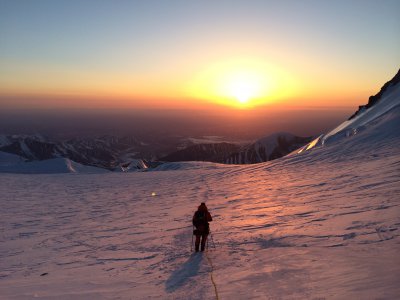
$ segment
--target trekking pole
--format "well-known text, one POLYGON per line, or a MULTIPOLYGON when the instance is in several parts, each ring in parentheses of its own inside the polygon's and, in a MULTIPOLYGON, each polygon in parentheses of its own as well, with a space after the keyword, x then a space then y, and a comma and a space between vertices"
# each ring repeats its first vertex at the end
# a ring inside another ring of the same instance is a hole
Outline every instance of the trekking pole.
POLYGON ((210 232, 210 236, 214 249, 216 249, 215 243, 213 237, 211 233, 211 230, 210 232))
POLYGON ((194 233, 193 235, 194 227, 194 225, 192 225, 192 230, 191 235, 192 233, 191 244, 191 253, 193 250, 193 237, 194 233))

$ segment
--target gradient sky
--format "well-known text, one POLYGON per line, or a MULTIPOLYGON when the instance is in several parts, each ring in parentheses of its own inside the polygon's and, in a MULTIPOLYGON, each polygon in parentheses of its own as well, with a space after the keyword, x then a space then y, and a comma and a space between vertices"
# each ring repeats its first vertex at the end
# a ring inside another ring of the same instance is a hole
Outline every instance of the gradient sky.
POLYGON ((50 107, 121 108, 148 108, 207 107, 213 103, 237 107, 251 107, 259 105, 325 107, 348 107, 362 104, 396 73, 400 65, 400 0, 324 1, 320 0, 286 1, 249 0, 243 1, 145 0, 141 1, 29 0, 0 0, 0 108, 46 108, 50 107))

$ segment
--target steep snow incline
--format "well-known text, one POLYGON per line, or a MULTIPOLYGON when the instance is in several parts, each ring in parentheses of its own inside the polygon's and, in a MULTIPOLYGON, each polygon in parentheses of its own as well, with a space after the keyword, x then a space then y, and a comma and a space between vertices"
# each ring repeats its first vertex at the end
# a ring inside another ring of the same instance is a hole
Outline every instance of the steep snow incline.
POLYGON ((393 109, 400 106, 400 82, 395 82, 397 83, 387 87, 381 96, 380 100, 373 106, 360 112, 353 118, 344 122, 326 134, 319 137, 307 145, 301 148, 298 152, 300 153, 305 150, 309 150, 322 145, 332 144, 341 139, 355 135, 366 129, 375 120, 388 113, 393 109))
POLYGON ((30 175, 0 174, 0 295, 5 299, 29 299, 34 297, 52 299, 215 299, 213 279, 220 299, 398 299, 400 295, 399 277, 400 229, 400 153, 400 108, 396 107, 374 120, 359 134, 324 147, 267 163, 247 166, 229 166, 207 163, 174 163, 161 167, 165 172, 147 172, 65 175, 30 175), (205 201, 215 219, 211 224, 212 234, 216 247, 203 254, 191 254, 190 249, 192 234, 191 217, 198 204, 205 201))
POLYGON ((361 129, 369 123, 388 112, 395 107, 400 105, 400 83, 395 86, 389 87, 382 98, 377 104, 366 110, 350 120, 346 121, 330 132, 323 137, 323 144, 330 140, 333 136, 345 131, 347 136, 357 134, 357 131, 361 129))

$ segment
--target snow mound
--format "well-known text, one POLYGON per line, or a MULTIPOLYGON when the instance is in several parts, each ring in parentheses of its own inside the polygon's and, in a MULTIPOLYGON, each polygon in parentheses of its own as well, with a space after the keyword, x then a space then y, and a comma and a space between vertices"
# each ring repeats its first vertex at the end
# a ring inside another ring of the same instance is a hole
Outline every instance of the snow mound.
POLYGON ((0 159, 0 173, 11 173, 34 174, 43 174, 66 173, 103 173, 108 171, 104 169, 88 166, 83 165, 66 158, 57 158, 39 161, 21 162, 21 158, 15 155, 10 154, 6 155, 1 154, 0 159), (2 157, 9 157, 8 161, 3 163, 2 161, 2 157))
POLYGON ((20 156, 13 154, 0 151, 0 167, 3 166, 7 166, 16 164, 25 161, 25 159, 20 156))

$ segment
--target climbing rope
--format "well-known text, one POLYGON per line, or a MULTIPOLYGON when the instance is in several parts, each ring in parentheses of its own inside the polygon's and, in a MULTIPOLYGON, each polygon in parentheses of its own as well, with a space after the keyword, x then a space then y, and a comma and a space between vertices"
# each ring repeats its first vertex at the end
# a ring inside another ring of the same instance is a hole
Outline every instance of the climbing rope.
POLYGON ((213 273, 214 269, 211 259, 208 255, 208 252, 206 252, 206 257, 209 263, 211 268, 210 275, 211 281, 214 287, 215 294, 216 298, 216 300, 219 300, 219 297, 217 287, 213 277, 213 273))

